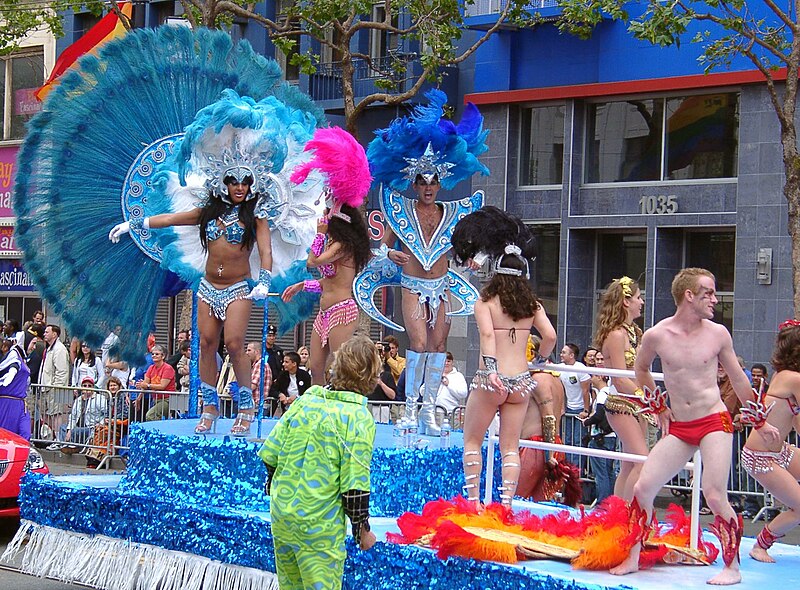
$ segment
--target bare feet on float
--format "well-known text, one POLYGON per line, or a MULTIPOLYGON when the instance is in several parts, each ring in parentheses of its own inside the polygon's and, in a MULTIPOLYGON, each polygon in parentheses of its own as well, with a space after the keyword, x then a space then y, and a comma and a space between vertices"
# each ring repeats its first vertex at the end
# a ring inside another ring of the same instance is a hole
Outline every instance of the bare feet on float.
POLYGON ((741 583, 741 574, 738 568, 724 567, 720 573, 707 581, 707 584, 714 585, 731 585, 741 583))
POLYGON ((631 551, 631 554, 620 564, 609 570, 609 573, 613 575, 625 575, 637 572, 639 569, 638 563, 639 555, 639 551, 631 551))
POLYGON ((755 544, 749 554, 751 558, 760 562, 767 563, 775 563, 775 559, 770 556, 767 551, 757 544, 755 544))

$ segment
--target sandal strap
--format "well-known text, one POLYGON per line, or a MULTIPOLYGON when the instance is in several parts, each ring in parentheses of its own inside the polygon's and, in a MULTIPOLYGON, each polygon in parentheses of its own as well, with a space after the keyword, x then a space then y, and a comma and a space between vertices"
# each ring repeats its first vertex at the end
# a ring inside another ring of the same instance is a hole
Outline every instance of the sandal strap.
POLYGON ((237 413, 236 418, 236 422, 253 422, 255 419, 255 415, 253 414, 237 413))

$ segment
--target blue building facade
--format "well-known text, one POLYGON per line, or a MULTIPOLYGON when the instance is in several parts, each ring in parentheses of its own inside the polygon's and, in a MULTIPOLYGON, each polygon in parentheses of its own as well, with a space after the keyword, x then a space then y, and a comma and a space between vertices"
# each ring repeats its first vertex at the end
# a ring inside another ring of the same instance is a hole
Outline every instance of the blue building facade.
POLYGON ((736 351, 749 364, 768 361, 779 321, 793 316, 790 238, 787 233, 787 205, 782 193, 783 169, 778 122, 763 79, 749 60, 736 58, 727 70, 705 75, 699 60, 703 45, 688 42, 697 31, 689 31, 680 47, 659 48, 634 39, 621 22, 603 21, 587 42, 560 32, 551 21, 533 29, 501 31, 479 50, 474 63, 473 89, 464 98, 479 105, 492 132, 487 164, 493 175, 473 181, 473 187, 485 189, 489 203, 504 207, 534 226, 540 237, 540 255, 537 261, 537 287, 557 328, 560 342, 575 342, 583 349, 591 343, 600 291, 610 280, 625 274, 639 280, 647 302, 642 323, 645 329, 675 311, 669 287, 676 271, 685 266, 703 266, 716 274, 719 300, 716 317, 732 331, 736 351))

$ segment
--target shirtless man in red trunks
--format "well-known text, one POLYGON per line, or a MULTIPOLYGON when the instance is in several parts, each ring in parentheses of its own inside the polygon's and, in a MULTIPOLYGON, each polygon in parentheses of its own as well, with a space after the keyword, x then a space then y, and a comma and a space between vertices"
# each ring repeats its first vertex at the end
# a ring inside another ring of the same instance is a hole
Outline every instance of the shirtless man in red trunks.
MULTIPOLYGON (((703 462, 702 489, 707 502, 715 516, 714 525, 709 527, 721 538, 724 569, 707 582, 716 585, 729 585, 741 582, 739 567, 739 545, 742 534, 742 522, 727 500, 726 484, 730 467, 733 426, 731 417, 721 399, 716 379, 718 362, 727 371, 736 394, 743 401, 742 422, 753 425, 768 444, 777 443, 779 431, 766 421, 767 410, 762 400, 754 401, 754 393, 736 358, 730 334, 724 327, 711 321, 716 303, 714 275, 705 269, 687 268, 679 272, 673 281, 671 291, 677 307, 676 313, 645 332, 635 364, 636 381, 647 388, 646 397, 651 410, 658 415, 663 437, 652 450, 634 487, 634 498, 631 504, 631 522, 641 526, 641 541, 648 536, 655 494, 680 470, 699 447, 703 462), (650 369, 656 355, 661 358, 666 389, 663 393, 656 388, 650 369), (671 407, 665 406, 668 396, 671 407)), ((612 574, 622 575, 637 571, 641 543, 636 543, 625 561, 611 570, 612 574)))

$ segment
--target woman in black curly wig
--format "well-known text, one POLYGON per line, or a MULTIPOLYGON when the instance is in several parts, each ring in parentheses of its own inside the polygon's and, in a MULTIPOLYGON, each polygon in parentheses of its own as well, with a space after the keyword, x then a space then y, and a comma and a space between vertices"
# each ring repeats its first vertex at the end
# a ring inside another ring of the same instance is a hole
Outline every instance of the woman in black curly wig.
POLYGON ((555 331, 529 284, 529 261, 535 254, 535 244, 527 228, 518 220, 495 208, 485 208, 461 220, 454 233, 453 244, 458 260, 480 260, 482 254, 493 258, 491 265, 494 275, 482 291, 474 311, 480 337, 481 359, 467 403, 464 428, 464 469, 468 499, 478 502, 479 498, 479 480, 482 466, 480 450, 487 430, 496 412, 500 413, 500 448, 502 459, 502 485, 499 490, 502 504, 509 505, 515 493, 520 473, 519 440, 529 401, 537 385, 529 373, 526 353, 528 336, 532 327, 536 328, 543 340, 540 350, 547 357, 555 344, 555 331))
POLYGON ((313 384, 324 385, 328 358, 338 347, 352 336, 357 325, 358 308, 352 295, 352 284, 356 274, 362 270, 371 256, 368 231, 362 215, 356 208, 343 204, 336 204, 331 211, 326 209, 325 215, 318 225, 318 233, 308 257, 308 268, 317 268, 322 276, 319 281, 304 281, 287 287, 282 296, 283 301, 289 301, 302 290, 321 293, 320 310, 314 321, 309 366, 313 384))

